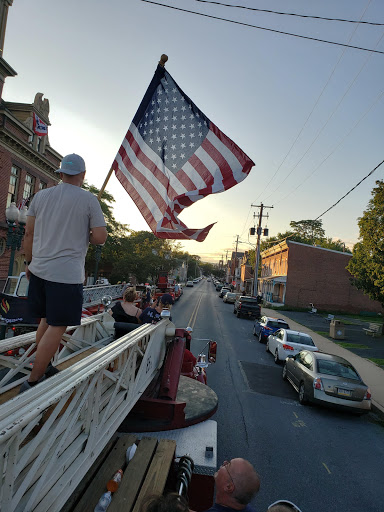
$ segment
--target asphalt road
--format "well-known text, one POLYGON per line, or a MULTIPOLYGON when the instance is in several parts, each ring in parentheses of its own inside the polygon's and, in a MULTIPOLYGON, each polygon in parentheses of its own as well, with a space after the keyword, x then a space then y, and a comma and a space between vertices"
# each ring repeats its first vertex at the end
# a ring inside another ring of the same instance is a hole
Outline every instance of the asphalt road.
POLYGON ((288 499, 298 504, 303 512, 378 512, 383 510, 384 496, 383 478, 384 472, 384 425, 377 423, 372 415, 360 417, 315 406, 301 406, 292 387, 281 379, 281 366, 275 365, 272 357, 252 334, 253 321, 246 319, 238 319, 233 313, 233 305, 223 303, 211 283, 203 280, 192 288, 184 288, 184 294, 172 310, 173 321, 177 327, 193 326, 192 351, 196 356, 206 343, 203 339, 209 338, 218 342, 217 362, 208 368, 208 384, 219 396, 219 408, 213 418, 218 424, 218 461, 239 457, 247 458, 255 467, 261 476, 261 489, 253 503, 258 512, 265 512, 269 504, 278 499, 288 499))

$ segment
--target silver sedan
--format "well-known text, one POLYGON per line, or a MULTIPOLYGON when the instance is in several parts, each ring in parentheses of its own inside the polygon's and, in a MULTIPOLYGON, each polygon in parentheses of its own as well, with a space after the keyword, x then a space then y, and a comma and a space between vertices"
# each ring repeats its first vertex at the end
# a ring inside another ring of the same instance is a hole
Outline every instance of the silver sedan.
POLYGON ((334 355, 304 350, 295 355, 286 358, 283 369, 283 379, 288 380, 299 394, 299 402, 304 405, 310 402, 325 403, 340 408, 354 410, 360 413, 368 412, 371 408, 371 394, 369 389, 353 366, 345 359, 334 355))

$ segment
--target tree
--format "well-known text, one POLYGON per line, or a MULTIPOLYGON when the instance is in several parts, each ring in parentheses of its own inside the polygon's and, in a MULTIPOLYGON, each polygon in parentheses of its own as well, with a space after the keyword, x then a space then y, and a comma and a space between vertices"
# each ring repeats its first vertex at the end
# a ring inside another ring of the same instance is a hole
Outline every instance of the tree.
POLYGON ((302 220, 300 221, 291 221, 290 224, 291 228, 293 228, 293 234, 298 236, 303 240, 307 241, 302 243, 309 243, 314 245, 316 243, 325 240, 325 232, 322 226, 322 220, 302 220))
POLYGON ((352 284, 359 289, 364 291, 371 299, 379 301, 384 306, 384 238, 383 234, 384 226, 384 181, 380 180, 376 182, 376 186, 372 191, 372 198, 369 202, 366 210, 358 221, 359 229, 359 241, 353 248, 353 255, 347 267, 348 271, 352 274, 353 278, 351 280, 352 284))

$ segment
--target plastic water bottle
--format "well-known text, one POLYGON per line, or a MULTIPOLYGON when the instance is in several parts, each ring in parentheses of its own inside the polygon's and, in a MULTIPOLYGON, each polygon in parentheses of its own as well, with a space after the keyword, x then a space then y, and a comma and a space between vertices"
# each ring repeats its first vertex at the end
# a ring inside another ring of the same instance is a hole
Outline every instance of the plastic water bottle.
POLYGON ((123 472, 120 468, 114 475, 112 479, 108 481, 107 486, 107 490, 113 493, 116 492, 122 479, 123 473, 123 472))
POLYGON ((109 491, 102 495, 99 501, 94 510, 94 512, 103 512, 107 511, 112 499, 112 493, 109 491))
POLYGON ((128 448, 126 452, 126 463, 128 466, 128 464, 135 454, 137 447, 137 446, 135 443, 129 447, 128 448))

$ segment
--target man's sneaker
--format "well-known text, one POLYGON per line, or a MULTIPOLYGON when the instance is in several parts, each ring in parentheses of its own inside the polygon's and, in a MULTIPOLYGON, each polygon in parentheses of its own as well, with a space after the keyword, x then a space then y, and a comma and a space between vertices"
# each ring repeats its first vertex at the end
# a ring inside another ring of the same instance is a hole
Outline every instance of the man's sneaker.
POLYGON ((39 383, 45 380, 46 378, 44 374, 37 382, 37 384, 32 385, 27 381, 29 380, 24 381, 20 387, 19 394, 23 393, 23 392, 33 388, 39 383))
POLYGON ((49 364, 44 374, 46 378, 52 377, 53 376, 60 372, 60 370, 55 367, 50 363, 49 364))

